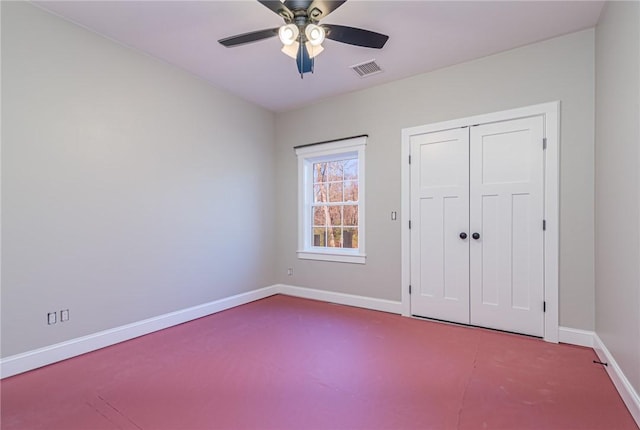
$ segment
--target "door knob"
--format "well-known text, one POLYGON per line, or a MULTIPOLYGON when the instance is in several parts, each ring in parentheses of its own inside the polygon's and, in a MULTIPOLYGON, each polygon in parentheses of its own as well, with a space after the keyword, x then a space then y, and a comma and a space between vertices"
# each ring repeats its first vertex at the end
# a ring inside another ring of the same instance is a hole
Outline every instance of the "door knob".
POLYGON ((472 237, 473 239, 478 240, 480 238, 480 234, 476 232, 475 231, 472 235, 472 237))
POLYGON ((460 239, 464 239, 463 240, 467 238, 467 234, 465 232, 461 232, 459 235, 460 239))

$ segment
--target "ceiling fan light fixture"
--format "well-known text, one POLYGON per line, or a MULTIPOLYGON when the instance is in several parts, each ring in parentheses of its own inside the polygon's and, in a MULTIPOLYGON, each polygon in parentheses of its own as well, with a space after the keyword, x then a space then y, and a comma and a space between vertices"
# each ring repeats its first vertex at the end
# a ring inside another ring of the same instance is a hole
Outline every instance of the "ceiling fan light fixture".
POLYGON ((285 21, 282 26, 244 33, 218 40, 220 44, 228 48, 243 45, 278 36, 283 45, 281 49, 284 54, 295 59, 298 71, 301 77, 306 73, 314 73, 314 58, 324 50, 322 45, 326 37, 338 42, 361 47, 379 49, 383 48, 390 36, 359 28, 332 24, 320 24, 327 16, 348 0, 256 0, 285 21))
POLYGON ((299 35, 299 30, 296 24, 288 24, 280 27, 278 31, 278 35, 281 41, 285 46, 292 45, 297 39, 299 35))
POLYGON ((295 42, 289 45, 284 45, 281 50, 284 54, 294 59, 294 61, 297 57, 299 48, 300 45, 299 42, 295 42))
POLYGON ((314 46, 318 46, 321 45, 325 38, 326 34, 324 28, 315 24, 308 24, 305 29, 305 35, 309 43, 314 46))
POLYGON ((309 58, 314 58, 321 53, 324 49, 321 45, 315 46, 310 43, 311 42, 307 42, 306 41, 305 46, 309 55, 309 58))

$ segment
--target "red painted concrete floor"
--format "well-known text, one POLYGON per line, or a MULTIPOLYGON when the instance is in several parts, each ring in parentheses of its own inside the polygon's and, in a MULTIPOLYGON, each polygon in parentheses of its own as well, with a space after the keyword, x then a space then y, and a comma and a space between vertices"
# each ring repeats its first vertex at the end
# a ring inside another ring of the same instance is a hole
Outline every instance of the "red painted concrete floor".
POLYGON ((2 429, 95 430, 106 429, 143 430, 234 429, 638 429, 604 370, 592 362, 597 357, 591 349, 566 345, 557 345, 521 336, 405 318, 390 314, 283 296, 275 296, 1 381, 2 429))

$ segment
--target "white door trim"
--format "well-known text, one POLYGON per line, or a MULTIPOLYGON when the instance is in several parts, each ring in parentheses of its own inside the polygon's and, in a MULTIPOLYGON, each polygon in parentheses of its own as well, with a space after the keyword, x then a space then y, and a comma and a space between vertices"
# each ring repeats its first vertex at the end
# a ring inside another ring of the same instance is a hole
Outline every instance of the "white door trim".
POLYGON ((409 161, 411 136, 432 132, 462 127, 541 115, 544 119, 544 131, 547 147, 545 153, 545 186, 544 209, 546 224, 546 231, 544 240, 545 292, 546 312, 544 318, 544 340, 557 343, 559 339, 559 144, 559 113, 560 101, 546 103, 425 125, 403 129, 401 136, 401 290, 402 315, 411 316, 409 288, 410 288, 410 234, 409 230, 410 212, 410 168, 409 161))

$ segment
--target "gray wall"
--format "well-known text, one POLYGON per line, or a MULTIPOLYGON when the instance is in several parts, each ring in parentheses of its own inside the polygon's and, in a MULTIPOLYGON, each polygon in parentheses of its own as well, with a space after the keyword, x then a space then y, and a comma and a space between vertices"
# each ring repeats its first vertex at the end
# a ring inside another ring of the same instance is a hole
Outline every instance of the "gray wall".
POLYGON ((596 30, 596 178, 595 223, 596 239, 595 257, 596 279, 596 331, 638 393, 640 390, 640 135, 640 2, 607 2, 596 30))
POLYGON ((2 353, 4 357, 279 282, 391 300, 400 300, 400 223, 389 219, 391 210, 400 210, 400 132, 402 128, 556 100, 561 100, 561 209, 560 290, 561 326, 594 330, 594 143, 594 30, 587 30, 374 88, 337 97, 298 110, 275 115, 221 91, 176 68, 116 44, 24 3, 2 3, 2 216, 2 353), (367 265, 297 260, 295 252, 297 241, 297 172, 293 145, 359 134, 370 134, 367 151, 367 265), (46 312, 70 308, 72 321, 46 326, 46 312), (293 277, 286 276, 287 267, 295 268, 293 277))
POLYGON ((557 100, 561 100, 561 157, 560 296, 560 324, 564 326, 588 330, 594 330, 594 201, 594 143, 593 128, 594 106, 594 30, 587 30, 366 90, 331 98, 311 106, 277 115, 277 205, 278 209, 277 280, 282 283, 392 300, 401 300, 400 221, 390 221, 390 212, 400 210, 400 133, 403 128, 557 100), (369 133, 366 157, 367 178, 366 217, 367 265, 297 260, 296 255, 296 203, 296 159, 292 146, 354 135, 369 133), (294 268, 294 276, 286 276, 287 267, 294 268))
POLYGON ((2 357, 7 356, 273 284, 275 208, 273 203, 275 135, 273 114, 219 90, 181 70, 109 41, 26 3, 2 1, 2 357), (51 326, 46 325, 47 312, 70 308, 71 320, 51 326))

